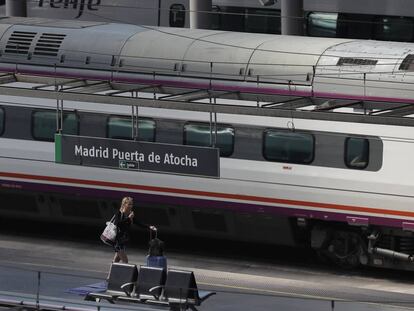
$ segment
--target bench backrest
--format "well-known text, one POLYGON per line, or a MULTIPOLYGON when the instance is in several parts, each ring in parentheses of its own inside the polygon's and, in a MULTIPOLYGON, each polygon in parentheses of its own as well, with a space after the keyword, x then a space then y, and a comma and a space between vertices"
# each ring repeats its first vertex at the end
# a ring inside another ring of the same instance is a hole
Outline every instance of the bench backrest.
POLYGON ((157 286, 164 286, 166 279, 166 273, 164 269, 158 267, 140 266, 138 281, 138 285, 136 294, 141 295, 149 295, 149 296, 153 294, 157 296, 161 295, 162 288, 157 289, 152 293, 149 292, 149 288, 150 289, 157 286))
MULTIPOLYGON (((126 283, 136 282, 138 277, 138 271, 137 266, 132 264, 118 263, 112 263, 110 270, 110 274, 109 277, 107 290, 114 291, 122 291, 121 286, 126 283)), ((132 291, 132 284, 131 287, 125 289, 128 291, 132 291)))
POLYGON ((167 278, 164 295, 169 299, 178 299, 183 300, 181 299, 187 300, 191 299, 195 301, 199 299, 198 296, 198 291, 193 271, 178 270, 174 269, 169 269, 168 271, 167 278))

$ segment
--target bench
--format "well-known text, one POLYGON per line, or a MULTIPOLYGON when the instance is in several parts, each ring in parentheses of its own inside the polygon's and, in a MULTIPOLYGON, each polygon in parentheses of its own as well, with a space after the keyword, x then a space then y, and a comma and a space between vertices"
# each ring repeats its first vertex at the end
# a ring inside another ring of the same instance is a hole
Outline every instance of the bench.
POLYGON ((98 302, 103 299, 107 300, 111 303, 119 302, 130 303, 144 303, 160 305, 168 307, 174 311, 190 309, 196 311, 196 307, 201 305, 203 301, 215 294, 215 292, 201 291, 198 290, 196 280, 193 272, 184 270, 169 269, 166 274, 165 269, 157 267, 140 266, 139 273, 136 265, 114 263, 111 267, 107 291, 103 293, 88 293, 84 299, 98 302))
POLYGON ((127 296, 129 292, 133 290, 133 284, 137 281, 138 275, 138 271, 136 265, 122 263, 112 263, 110 270, 107 289, 105 292, 92 292, 87 294, 84 299, 90 301, 94 301, 98 302, 103 299, 108 301, 114 304, 116 299, 121 296, 127 296), (130 285, 122 286, 126 284, 130 285))
POLYGON ((137 283, 127 283, 121 286, 122 288, 133 285, 133 289, 128 292, 127 290, 127 296, 118 296, 116 300, 127 302, 145 302, 148 300, 157 300, 156 297, 160 297, 162 293, 162 288, 165 284, 166 280, 166 274, 165 269, 157 267, 140 266, 137 283), (157 288, 151 292, 149 290, 153 288, 157 288))
POLYGON ((196 306, 200 306, 202 302, 216 293, 207 291, 199 291, 196 282, 193 271, 169 269, 167 275, 167 279, 165 285, 152 288, 150 291, 156 299, 155 301, 151 300, 151 302, 157 302, 163 303, 167 302, 171 310, 185 310, 189 309, 196 311, 196 306), (161 287, 163 290, 161 296, 155 295, 155 291, 161 287))

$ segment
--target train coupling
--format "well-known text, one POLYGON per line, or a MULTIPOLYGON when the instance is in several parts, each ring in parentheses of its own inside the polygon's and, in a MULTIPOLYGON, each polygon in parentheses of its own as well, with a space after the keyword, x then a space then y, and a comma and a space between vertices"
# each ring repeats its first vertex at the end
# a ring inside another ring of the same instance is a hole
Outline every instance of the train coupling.
POLYGON ((392 259, 395 259, 408 262, 414 262, 414 256, 412 255, 387 249, 376 247, 374 247, 374 245, 377 240, 379 236, 379 232, 372 232, 368 237, 368 253, 378 255, 392 259))

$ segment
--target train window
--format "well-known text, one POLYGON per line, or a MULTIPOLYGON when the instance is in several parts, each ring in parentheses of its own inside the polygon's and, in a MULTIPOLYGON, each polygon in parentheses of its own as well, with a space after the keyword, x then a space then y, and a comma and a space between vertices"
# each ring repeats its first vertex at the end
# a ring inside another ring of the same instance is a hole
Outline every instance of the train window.
MULTIPOLYGON (((36 111, 32 113, 32 134, 33 138, 37 140, 50 141, 54 141, 54 136, 56 132, 56 111, 36 111)), ((62 133, 70 135, 79 135, 79 117, 73 112, 64 112, 63 117, 63 122, 62 133)), ((60 118, 59 121, 60 124, 60 118)))
POLYGON ((4 109, 2 108, 0 108, 0 137, 3 134, 4 130, 5 116, 4 109))
POLYGON ((414 32, 414 22, 412 18, 404 17, 393 17, 379 16, 375 18, 374 29, 374 39, 379 40, 396 41, 405 42, 409 42, 413 40, 414 32))
MULTIPOLYGON (((132 122, 131 118, 112 116, 108 118, 107 127, 107 137, 117 139, 123 139, 132 140, 132 122)), ((156 125, 154 121, 150 119, 141 119, 141 117, 138 121, 138 140, 145 141, 154 142, 155 140, 156 125)))
POLYGON ((333 37, 333 38, 337 36, 337 27, 338 13, 329 13, 313 12, 308 13, 307 26, 307 35, 315 37, 333 37))
POLYGON ((219 6, 215 5, 213 5, 211 11, 211 29, 212 29, 216 30, 221 29, 222 22, 221 19, 222 14, 221 9, 219 6))
POLYGON ((184 5, 182 4, 172 4, 170 7, 169 19, 169 23, 170 27, 184 27, 185 25, 186 10, 184 5))
POLYGON ((245 29, 244 30, 245 9, 240 7, 222 6, 220 8, 221 12, 218 14, 220 14, 220 18, 219 23, 220 21, 219 29, 221 30, 232 31, 244 31, 245 29))
POLYGON ((362 169, 366 168, 368 164, 369 154, 369 143, 368 139, 360 138, 350 137, 345 140, 345 163, 347 167, 357 169, 362 169))
POLYGON ((281 22, 280 11, 272 10, 257 9, 247 8, 245 15, 245 31, 255 33, 262 33, 281 34, 281 22))
POLYGON ((399 70, 412 71, 414 71, 414 54, 410 54, 406 56, 399 67, 399 70))
MULTIPOLYGON (((203 146, 211 146, 211 140, 214 140, 215 131, 213 127, 211 136, 210 125, 206 123, 187 123, 184 127, 184 145, 203 146)), ((234 128, 229 126, 223 125, 217 125, 217 141, 216 145, 220 150, 220 156, 224 157, 228 157, 233 154, 234 146, 234 140, 235 132, 234 128)))
POLYGON ((271 130, 267 130, 264 132, 263 151, 263 155, 266 160, 281 162, 303 164, 308 164, 312 162, 314 157, 314 138, 312 134, 285 131, 271 130))
POLYGON ((373 30, 374 16, 366 14, 357 14, 339 13, 338 17, 337 28, 337 37, 345 38, 364 39, 371 39, 373 35, 373 30))

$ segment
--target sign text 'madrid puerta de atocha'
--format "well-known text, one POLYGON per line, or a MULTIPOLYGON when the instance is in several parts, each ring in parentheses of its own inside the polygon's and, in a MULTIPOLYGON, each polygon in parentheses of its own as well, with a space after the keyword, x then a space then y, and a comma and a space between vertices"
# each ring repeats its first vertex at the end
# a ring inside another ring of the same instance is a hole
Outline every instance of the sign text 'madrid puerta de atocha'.
POLYGON ((66 135, 56 134, 55 139, 55 159, 57 163, 90 166, 104 167, 131 170, 137 170, 188 175, 193 175, 209 177, 219 177, 219 149, 215 148, 179 145, 111 139, 66 135))

